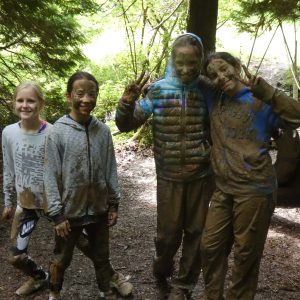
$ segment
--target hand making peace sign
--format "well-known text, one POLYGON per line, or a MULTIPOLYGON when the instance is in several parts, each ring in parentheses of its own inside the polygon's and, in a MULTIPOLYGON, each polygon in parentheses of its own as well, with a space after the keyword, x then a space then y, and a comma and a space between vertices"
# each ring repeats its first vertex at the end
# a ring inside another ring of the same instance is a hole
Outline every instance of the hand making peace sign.
POLYGON ((136 81, 135 81, 131 83, 126 86, 122 97, 123 101, 127 102, 128 103, 133 103, 138 99, 142 92, 144 87, 150 76, 149 75, 145 75, 145 71, 143 71, 136 81))

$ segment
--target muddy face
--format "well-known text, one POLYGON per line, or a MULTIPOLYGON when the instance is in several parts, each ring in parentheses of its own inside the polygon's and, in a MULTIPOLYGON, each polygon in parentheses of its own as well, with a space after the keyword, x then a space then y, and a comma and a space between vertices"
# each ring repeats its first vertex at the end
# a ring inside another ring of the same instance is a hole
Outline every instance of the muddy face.
POLYGON ((197 48, 196 47, 188 46, 182 46, 175 49, 174 62, 175 71, 177 76, 182 82, 186 84, 191 82, 196 79, 199 74, 200 74, 201 60, 199 56, 199 52, 197 48))
POLYGON ((75 120, 79 122, 83 122, 89 118, 90 114, 96 105, 97 93, 97 88, 95 82, 85 79, 81 79, 74 82, 73 87, 71 94, 67 95, 67 99, 69 104, 71 108, 71 115, 75 120))
POLYGON ((219 59, 214 59, 208 64, 207 68, 207 72, 208 76, 216 87, 224 91, 228 96, 233 96, 245 86, 240 82, 240 70, 225 61, 225 60, 217 58, 219 59))

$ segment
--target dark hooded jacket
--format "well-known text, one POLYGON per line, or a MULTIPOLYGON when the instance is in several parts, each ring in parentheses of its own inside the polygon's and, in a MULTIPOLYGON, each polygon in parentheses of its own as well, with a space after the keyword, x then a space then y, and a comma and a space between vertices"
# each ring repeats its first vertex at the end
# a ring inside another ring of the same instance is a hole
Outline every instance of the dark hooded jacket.
MULTIPOLYGON (((182 182, 189 181, 206 176, 209 171, 209 164, 210 146, 208 142, 208 111, 201 90, 198 79, 188 84, 183 84, 176 76, 172 59, 171 57, 166 69, 164 79, 158 81, 151 85, 146 96, 134 104, 127 103, 121 99, 117 108, 116 115, 116 123, 120 131, 127 132, 140 126, 153 114, 152 128, 154 140, 154 154, 157 176, 167 180, 178 181, 182 182)), ((201 41, 197 36, 191 35, 197 38, 202 49, 201 41)))

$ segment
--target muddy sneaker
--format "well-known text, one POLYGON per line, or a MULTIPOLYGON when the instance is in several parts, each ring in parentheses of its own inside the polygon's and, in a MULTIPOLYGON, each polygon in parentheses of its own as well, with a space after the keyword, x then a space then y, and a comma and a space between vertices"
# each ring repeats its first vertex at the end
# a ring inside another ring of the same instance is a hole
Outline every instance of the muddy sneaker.
POLYGON ((48 280, 48 273, 46 273, 46 278, 42 279, 37 279, 31 278, 27 281, 20 287, 16 290, 15 294, 16 294, 19 296, 26 296, 31 294, 38 290, 43 288, 47 286, 48 280))
POLYGON ((108 291, 103 293, 103 299, 108 300, 117 300, 117 297, 112 290, 110 290, 108 291))
POLYGON ((133 286, 129 281, 129 276, 125 276, 122 274, 118 272, 115 272, 112 276, 110 281, 110 285, 111 287, 116 289, 120 295, 124 297, 128 296, 132 293, 133 287, 133 286))
POLYGON ((175 287, 173 289, 172 287, 171 293, 169 295, 168 300, 187 300, 191 299, 191 295, 190 291, 183 289, 175 287))

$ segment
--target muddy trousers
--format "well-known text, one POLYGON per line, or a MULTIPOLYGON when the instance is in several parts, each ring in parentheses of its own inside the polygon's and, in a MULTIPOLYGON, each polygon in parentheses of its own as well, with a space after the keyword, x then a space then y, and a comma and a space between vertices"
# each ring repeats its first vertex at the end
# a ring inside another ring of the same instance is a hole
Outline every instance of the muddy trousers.
POLYGON ((201 268, 200 245, 202 230, 204 226, 209 202, 213 190, 212 179, 208 177, 185 183, 167 181, 160 178, 157 179, 157 235, 155 240, 156 254, 153 266, 153 273, 158 279, 170 276, 173 271, 173 259, 182 242, 182 253, 180 261, 178 276, 171 285, 186 289, 192 290, 197 282, 201 268))
POLYGON ((235 196, 226 194, 217 189, 214 193, 210 205, 202 238, 201 248, 203 273, 205 285, 206 300, 219 300, 224 299, 223 294, 225 276, 227 271, 227 260, 232 247, 234 244, 234 260, 232 270, 232 277, 227 294, 226 299, 231 300, 250 300, 254 299, 257 286, 260 262, 270 222, 271 216, 274 210, 275 202, 273 195, 255 195, 235 196))
POLYGON ((87 255, 92 261, 94 265, 97 283, 100 291, 107 292, 110 288, 109 282, 113 272, 109 259, 109 230, 107 226, 107 215, 105 215, 100 222, 90 224, 83 226, 72 227, 68 237, 66 240, 56 236, 56 243, 54 251, 55 257, 51 263, 49 272, 50 274, 50 291, 60 292, 63 282, 65 269, 70 265, 75 245, 83 251, 85 246, 81 242, 83 229, 85 230, 89 244, 83 253, 87 255))
POLYGON ((28 209, 22 209, 21 207, 17 207, 16 215, 18 213, 20 220, 15 224, 14 224, 17 228, 16 246, 12 248, 11 255, 10 253, 9 261, 13 266, 21 271, 25 274, 36 279, 46 279, 46 274, 42 267, 36 264, 36 263, 27 253, 30 237, 42 213, 38 210, 28 209))

